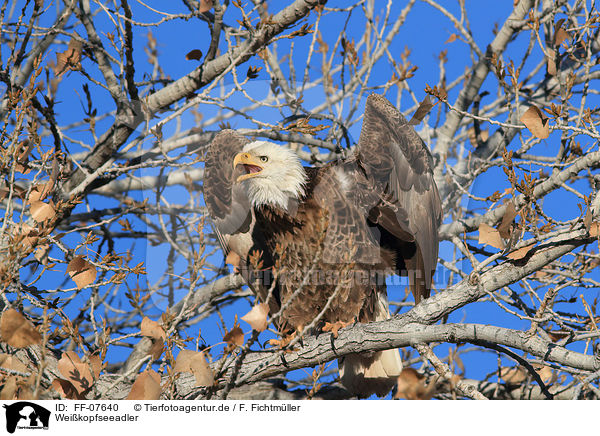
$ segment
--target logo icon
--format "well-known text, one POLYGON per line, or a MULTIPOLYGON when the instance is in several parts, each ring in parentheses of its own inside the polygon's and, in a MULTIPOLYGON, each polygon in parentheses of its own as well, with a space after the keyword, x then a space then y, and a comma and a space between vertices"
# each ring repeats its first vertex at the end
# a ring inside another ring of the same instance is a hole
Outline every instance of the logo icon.
POLYGON ((16 428, 23 429, 48 429, 51 412, 43 407, 31 402, 22 401, 8 405, 4 405, 6 417, 6 428, 9 433, 14 433, 16 428))

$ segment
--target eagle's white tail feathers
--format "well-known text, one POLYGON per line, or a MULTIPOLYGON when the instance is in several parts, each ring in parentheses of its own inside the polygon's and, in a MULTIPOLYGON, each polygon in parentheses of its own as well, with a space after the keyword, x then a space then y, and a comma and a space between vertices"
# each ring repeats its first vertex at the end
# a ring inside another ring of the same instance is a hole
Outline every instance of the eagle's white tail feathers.
MULTIPOLYGON (((397 382, 397 378, 400 374, 402 370, 402 363, 397 348, 369 354, 354 354, 346 356, 338 361, 340 377, 341 382, 348 391, 360 397, 367 397, 373 394, 381 397, 386 395, 397 382)), ((375 321, 380 321, 388 319, 390 317, 386 295, 380 292, 375 312, 375 321)))

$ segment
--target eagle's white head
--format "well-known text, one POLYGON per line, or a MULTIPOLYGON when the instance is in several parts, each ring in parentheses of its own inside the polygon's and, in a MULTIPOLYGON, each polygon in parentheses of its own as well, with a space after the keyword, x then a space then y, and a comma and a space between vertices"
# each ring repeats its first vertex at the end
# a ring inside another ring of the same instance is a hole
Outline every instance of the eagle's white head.
POLYGON ((304 194, 307 175, 297 154, 287 147, 265 141, 255 141, 246 145, 241 152, 235 156, 233 163, 234 168, 241 164, 244 173, 237 178, 236 182, 243 185, 253 206, 269 205, 281 208, 288 211, 290 207, 290 200, 299 200, 304 194))

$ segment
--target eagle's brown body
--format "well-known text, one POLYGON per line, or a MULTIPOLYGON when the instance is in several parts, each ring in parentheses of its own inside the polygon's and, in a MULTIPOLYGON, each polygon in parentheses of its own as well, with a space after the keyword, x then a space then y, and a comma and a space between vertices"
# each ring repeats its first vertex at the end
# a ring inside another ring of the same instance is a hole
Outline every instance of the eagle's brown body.
MULTIPOLYGON (((264 235, 265 246, 279 275, 277 288, 278 294, 270 311, 279 310, 281 305, 287 306, 282 313, 281 325, 300 331, 321 314, 320 323, 329 322, 349 323, 355 320, 365 322, 374 320, 374 309, 378 292, 385 292, 385 284, 376 281, 384 282, 383 271, 391 272, 394 268, 393 261, 395 257, 391 250, 381 249, 383 256, 375 263, 357 263, 356 243, 349 237, 341 238, 335 245, 329 244, 339 222, 334 224, 326 204, 315 193, 321 183, 330 183, 324 179, 334 178, 335 165, 329 165, 318 170, 306 168, 314 176, 309 178, 305 198, 301 199, 293 216, 277 207, 263 206, 257 209, 255 229, 264 235)), ((340 201, 336 206, 337 215, 352 215, 354 211, 346 201, 340 201)))
MULTIPOLYGON (((232 250, 240 256, 242 273, 263 302, 268 300, 271 316, 281 311, 278 326, 282 332, 299 331, 310 325, 320 327, 325 323, 369 322, 389 318, 385 277, 394 274, 409 274, 410 286, 417 302, 429 295, 433 271, 437 262, 438 242, 437 230, 441 217, 441 205, 433 179, 431 155, 416 133, 397 110, 382 97, 373 95, 368 98, 360 140, 353 155, 349 159, 333 162, 319 168, 304 168, 306 180, 298 194, 282 204, 262 198, 259 205, 245 184, 262 177, 261 160, 260 145, 242 153, 247 174, 237 165, 234 169, 231 164, 249 141, 232 131, 223 131, 213 140, 206 159, 205 199, 215 223, 216 231, 225 250, 232 250)), ((402 366, 396 349, 380 353, 348 357, 340 364, 341 380, 349 390, 361 396, 375 393, 382 395, 389 391, 402 366)))

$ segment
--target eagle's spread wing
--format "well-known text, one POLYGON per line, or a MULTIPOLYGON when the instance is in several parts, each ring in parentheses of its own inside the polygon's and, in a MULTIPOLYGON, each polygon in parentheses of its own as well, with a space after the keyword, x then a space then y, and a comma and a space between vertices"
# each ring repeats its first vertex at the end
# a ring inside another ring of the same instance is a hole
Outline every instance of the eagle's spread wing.
MULTIPOLYGON (((433 163, 431 154, 422 140, 398 110, 382 96, 373 94, 368 97, 359 141, 356 151, 357 164, 362 168, 370 185, 370 192, 362 192, 363 198, 368 198, 375 192, 379 197, 379 202, 373 205, 369 199, 369 219, 403 241, 407 240, 407 234, 417 245, 413 258, 405 259, 406 267, 410 273, 417 274, 417 280, 411 286, 417 302, 423 297, 427 297, 431 288, 432 275, 437 263, 438 249, 438 229, 441 219, 441 203, 432 172, 433 163)), ((361 192, 355 193, 360 198, 361 192)))
POLYGON ((253 220, 251 208, 248 199, 241 186, 234 183, 236 176, 232 164, 234 157, 249 141, 244 137, 232 130, 223 130, 215 136, 208 149, 205 160, 204 195, 205 203, 212 218, 217 236, 223 248, 227 252, 231 249, 237 252, 235 248, 235 241, 230 240, 232 235, 240 235, 248 234, 253 220))

